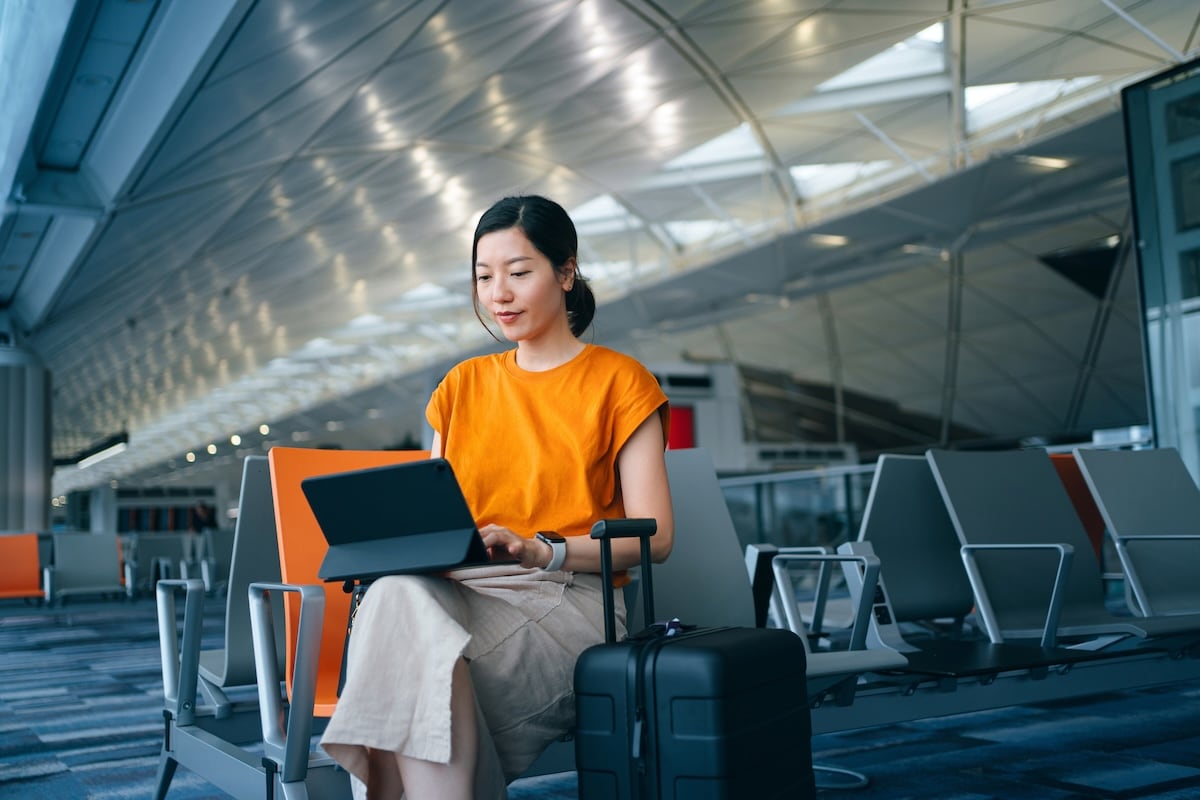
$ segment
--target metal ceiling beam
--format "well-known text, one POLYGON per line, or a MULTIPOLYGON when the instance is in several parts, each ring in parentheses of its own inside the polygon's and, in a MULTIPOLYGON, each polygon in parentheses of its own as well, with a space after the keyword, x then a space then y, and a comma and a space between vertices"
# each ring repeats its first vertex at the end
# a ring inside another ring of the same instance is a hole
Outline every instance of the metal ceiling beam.
POLYGON ((1101 2, 1130 25, 1154 43, 1171 56, 1175 63, 1183 63, 1187 57, 1171 46, 1152 31, 1140 23, 1125 11, 1110 0, 1101 0, 1101 2))
POLYGON ((730 215, 726 209, 718 204, 698 183, 693 182, 688 184, 688 188, 697 196, 710 212, 730 226, 736 231, 743 244, 748 247, 752 246, 754 243, 741 224, 730 215))
POLYGON ((970 163, 970 156, 967 144, 967 117, 965 97, 965 78, 967 51, 966 30, 966 19, 964 13, 965 0, 951 0, 951 15, 944 25, 944 53, 950 86, 949 96, 950 106, 950 162, 955 170, 961 169, 970 163))
POLYGON ((35 255, 13 301, 13 311, 26 329, 34 330, 44 321, 81 255, 126 186, 173 106, 208 57, 210 46, 252 0, 215 0, 205 4, 177 3, 164 6, 154 15, 147 37, 105 117, 99 123, 77 174, 54 170, 40 170, 28 191, 29 210, 54 216, 49 234, 35 255))
POLYGON ((66 33, 74 4, 73 0, 16 0, 0 5, 0 73, 4 78, 0 83, 0 107, 5 111, 0 116, 0 198, 7 199, 29 140, 39 104, 52 74, 63 38, 66 33))
POLYGON ((861 125, 869 131, 887 147, 899 156, 915 170, 927 183, 932 184, 935 179, 933 175, 881 129, 872 122, 860 112, 855 112, 854 115, 861 125))
POLYGON ((781 200, 785 217, 791 230, 795 230, 799 223, 797 212, 799 197, 790 173, 775 150, 762 125, 749 106, 734 88, 720 68, 711 60, 706 52, 685 32, 676 19, 652 0, 621 0, 622 4, 655 30, 660 37, 674 48, 704 79, 713 91, 740 121, 746 123, 753 134, 771 168, 771 176, 781 200))
POLYGON ((1081 360, 1075 384, 1064 422, 1065 431, 1076 430, 1105 338, 1105 334, 1114 309, 1118 289, 1127 266, 1134 258, 1132 217, 1128 217, 1122 228, 1118 252, 1103 297, 1097 305, 1085 350, 1081 360))

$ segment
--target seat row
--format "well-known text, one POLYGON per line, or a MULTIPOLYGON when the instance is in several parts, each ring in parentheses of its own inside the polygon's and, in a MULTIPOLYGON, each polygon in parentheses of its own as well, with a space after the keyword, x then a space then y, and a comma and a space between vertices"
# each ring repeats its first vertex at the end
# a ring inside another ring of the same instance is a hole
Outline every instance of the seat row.
MULTIPOLYGON (((151 591, 159 578, 194 575, 197 565, 190 565, 184 559, 183 535, 176 533, 153 533, 133 534, 62 532, 47 534, 29 532, 0 535, 0 599, 19 598, 53 603, 84 595, 112 595, 134 597, 144 591, 151 591)), ((227 575, 233 544, 233 530, 211 530, 204 533, 207 556, 198 565, 204 585, 210 593, 222 588, 220 576, 227 575)))
MULTIPOLYGON (((704 625, 762 625, 772 618, 804 638, 810 653, 805 677, 817 733, 1200 677, 1200 659, 1191 657, 1200 640, 1200 604, 1179 593, 1154 546, 1189 547, 1182 531, 1159 522, 1153 540, 1131 540, 1119 502, 1100 506, 1127 570, 1137 570, 1134 610, 1121 615, 1108 610, 1098 557, 1063 482, 1044 450, 976 454, 932 450, 926 457, 884 456, 879 460, 859 535, 836 552, 814 547, 805 551, 739 543, 710 459, 701 449, 668 452, 668 473, 678 534, 671 558, 654 570, 658 614, 704 625), (823 618, 829 575, 840 568, 852 608, 844 627, 823 618), (803 604, 794 589, 797 565, 817 567, 818 580, 803 604)), ((276 448, 268 456, 246 459, 229 579, 224 648, 204 652, 200 640, 204 585, 199 579, 160 581, 157 590, 164 685, 164 739, 155 798, 164 798, 180 763, 235 797, 349 797, 348 779, 312 742, 335 706, 350 599, 339 584, 321 584, 316 574, 326 544, 299 487, 305 477, 425 457, 424 452, 334 451, 276 448), (185 598, 182 631, 176 623, 179 594, 185 598)), ((1108 454, 1081 454, 1077 476, 1097 490, 1108 478, 1108 454)), ((570 743, 553 748, 533 772, 572 768, 570 743)), ((629 614, 631 631, 645 624, 636 609, 629 614)))
MULTIPOLYGON (((840 553, 876 557, 881 565, 877 579, 858 567, 843 570, 865 630, 858 633, 866 648, 903 654, 907 664, 840 687, 839 702, 813 715, 814 732, 824 732, 943 714, 1043 701, 1200 677, 1200 599, 1187 567, 1198 542, 1188 530, 1200 509, 1200 494, 1176 451, 1078 451, 1051 457, 1043 450, 996 452, 929 451, 924 457, 884 455, 878 463, 857 539, 838 548, 840 553), (1085 521, 1096 514, 1113 540, 1133 602, 1126 609, 1107 592, 1099 542, 1089 537, 1085 521)), ((773 553, 771 547, 750 547, 773 566, 775 613, 808 639, 825 624, 809 602, 808 623, 798 609, 788 565, 809 556, 773 553)))

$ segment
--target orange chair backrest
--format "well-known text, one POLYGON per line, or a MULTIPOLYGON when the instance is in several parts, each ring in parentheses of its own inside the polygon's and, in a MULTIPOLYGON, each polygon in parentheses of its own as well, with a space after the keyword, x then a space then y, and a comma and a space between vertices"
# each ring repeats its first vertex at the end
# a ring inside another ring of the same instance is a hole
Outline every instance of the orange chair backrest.
POLYGON ((35 532, 0 536, 0 598, 18 598, 39 597, 43 594, 40 583, 40 569, 38 547, 38 538, 35 532))
MULTIPOLYGON (((341 582, 325 583, 316 574, 328 548, 325 539, 301 489, 301 481, 307 477, 348 471, 429 458, 428 451, 358 451, 276 447, 268 455, 278 539, 281 579, 286 584, 324 584, 326 601, 313 716, 329 717, 335 706, 351 597, 344 592, 341 582)), ((285 597, 287 691, 290 699, 299 617, 299 597, 288 592, 285 597)))
POLYGON ((1102 549, 1106 526, 1101 513, 1073 455, 1069 453, 1053 453, 1050 457, 1060 478, 1083 525, 1098 559, 1103 563, 1102 549))

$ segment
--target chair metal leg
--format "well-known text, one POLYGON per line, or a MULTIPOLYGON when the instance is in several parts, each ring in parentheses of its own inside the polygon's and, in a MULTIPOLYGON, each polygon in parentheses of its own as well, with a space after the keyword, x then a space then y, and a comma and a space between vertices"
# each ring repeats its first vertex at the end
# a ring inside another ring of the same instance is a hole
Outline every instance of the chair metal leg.
POLYGON ((298 782, 281 782, 279 785, 285 800, 309 800, 309 796, 306 783, 303 780, 298 782))
POLYGON ((165 800, 172 779, 178 765, 177 761, 169 756, 164 749, 160 757, 160 761, 158 770, 154 800, 165 800))

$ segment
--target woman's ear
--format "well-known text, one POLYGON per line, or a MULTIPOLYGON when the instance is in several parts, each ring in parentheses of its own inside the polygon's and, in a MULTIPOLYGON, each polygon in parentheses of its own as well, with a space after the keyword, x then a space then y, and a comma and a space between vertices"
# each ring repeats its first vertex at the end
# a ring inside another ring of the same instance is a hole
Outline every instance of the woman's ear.
POLYGON ((573 286, 576 277, 577 267, 577 262, 573 257, 564 264, 562 272, 561 285, 565 292, 570 292, 573 286))

